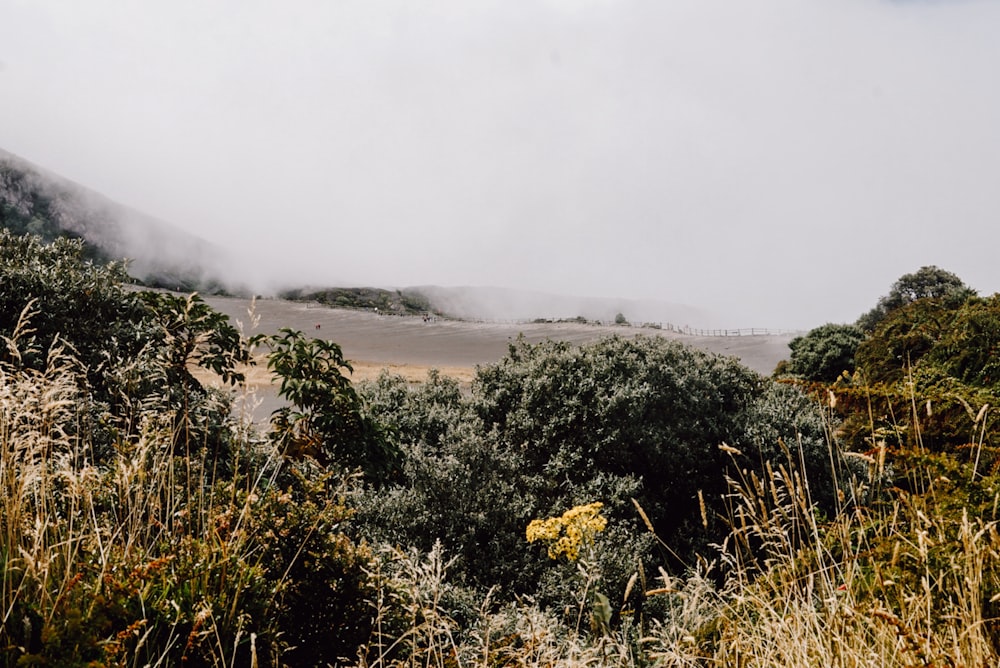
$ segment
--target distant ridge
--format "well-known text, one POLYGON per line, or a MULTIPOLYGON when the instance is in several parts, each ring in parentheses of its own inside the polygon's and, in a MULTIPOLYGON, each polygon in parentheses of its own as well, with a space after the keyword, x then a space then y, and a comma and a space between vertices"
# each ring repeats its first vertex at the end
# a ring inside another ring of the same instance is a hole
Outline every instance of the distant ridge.
MULTIPOLYGON (((144 285, 182 292, 197 291, 207 294, 249 295, 262 288, 241 282, 240 263, 230 257, 229 252, 163 221, 130 208, 0 148, 0 226, 18 234, 33 233, 48 241, 63 237, 84 239, 88 254, 95 260, 127 260, 130 275, 144 285)), ((448 287, 424 285, 399 289, 379 287, 304 287, 292 285, 277 294, 297 301, 315 301, 339 308, 377 309, 381 312, 405 314, 432 313, 464 320, 522 321, 541 319, 564 320, 581 318, 589 321, 612 322, 620 318, 634 324, 661 323, 680 328, 691 326, 710 328, 719 326, 714 314, 689 306, 660 301, 566 296, 498 287, 448 287)))
POLYGON ((167 223, 112 201, 106 197, 70 180, 52 173, 0 148, 0 226, 18 234, 33 233, 48 241, 63 237, 83 239, 92 258, 106 260, 128 260, 129 274, 146 285, 186 291, 196 290, 210 293, 245 292, 241 287, 230 283, 221 267, 226 267, 226 251, 167 223))
POLYGON ((621 317, 632 324, 655 323, 669 323, 679 327, 694 325, 701 327, 716 327, 716 317, 709 312, 686 305, 662 301, 556 295, 533 291, 493 287, 461 287, 415 286, 402 291, 423 295, 438 311, 457 318, 469 320, 506 320, 565 319, 582 318, 595 321, 612 322, 621 317))

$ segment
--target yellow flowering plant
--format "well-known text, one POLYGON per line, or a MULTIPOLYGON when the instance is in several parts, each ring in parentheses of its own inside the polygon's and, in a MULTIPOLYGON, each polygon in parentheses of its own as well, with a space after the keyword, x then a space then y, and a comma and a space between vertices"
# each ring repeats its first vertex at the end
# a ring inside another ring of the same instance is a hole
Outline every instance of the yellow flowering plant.
POLYGON ((576 561, 582 546, 591 545, 596 534, 605 529, 608 520, 600 514, 603 504, 598 502, 585 505, 575 506, 559 517, 532 520, 526 528, 526 537, 528 542, 542 541, 548 544, 548 556, 554 560, 564 556, 570 561, 576 561))

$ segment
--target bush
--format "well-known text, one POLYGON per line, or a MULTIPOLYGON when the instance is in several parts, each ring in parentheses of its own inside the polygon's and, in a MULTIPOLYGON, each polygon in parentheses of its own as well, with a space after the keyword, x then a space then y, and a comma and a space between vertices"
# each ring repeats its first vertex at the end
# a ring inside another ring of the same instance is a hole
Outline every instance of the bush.
POLYGON ((855 369, 855 352, 865 336, 861 329, 853 325, 827 324, 812 330, 806 335, 793 338, 789 344, 791 354, 789 362, 783 369, 784 373, 806 380, 828 382, 833 382, 844 373, 852 373, 855 369))
POLYGON ((889 293, 881 298, 873 309, 859 318, 857 326, 867 333, 874 331, 882 321, 896 310, 914 302, 924 299, 935 299, 940 300, 950 307, 958 306, 970 297, 975 296, 976 292, 964 284, 957 275, 934 266, 924 266, 914 273, 901 276, 892 286, 889 293))
MULTIPOLYGON (((57 339, 69 345, 86 369, 88 383, 99 399, 109 399, 119 391, 109 380, 110 368, 139 355, 147 341, 148 325, 146 311, 137 295, 122 286, 128 279, 123 265, 114 263, 99 266, 85 257, 83 241, 59 239, 48 245, 35 236, 15 236, 5 229, 0 232, 0 336, 12 337, 23 312, 27 309, 32 312, 28 329, 19 336, 17 365, 37 370, 44 369, 47 353, 57 339)), ((10 350, 2 349, 0 357, 11 361, 10 350)))
POLYGON ((293 404, 278 409, 271 415, 272 437, 283 453, 296 458, 310 457, 324 465, 336 465, 347 469, 360 468, 372 484, 382 484, 394 474, 397 466, 398 452, 384 436, 378 426, 363 410, 363 401, 342 371, 352 372, 339 345, 329 341, 307 338, 300 332, 284 328, 276 335, 255 337, 251 343, 263 343, 271 348, 268 358, 268 367, 280 380, 279 395, 293 404))
POLYGON ((576 590, 575 570, 546 560, 544 549, 524 546, 524 529, 532 519, 559 516, 572 506, 602 501, 611 527, 601 540, 600 567, 610 598, 620 597, 639 557, 649 567, 664 561, 681 570, 726 534, 726 470, 761 470, 765 463, 804 458, 812 472, 818 500, 828 512, 837 505, 823 425, 816 408, 796 389, 775 384, 729 358, 706 354, 658 337, 612 338, 581 347, 555 341, 532 345, 518 340, 498 364, 480 368, 467 398, 439 378, 413 390, 387 376, 360 389, 374 414, 387 425, 404 453, 402 481, 359 502, 359 524, 369 537, 430 550, 437 539, 456 560, 453 571, 458 580, 483 589, 499 584, 504 595, 533 593, 550 605, 563 607, 576 590), (636 498, 671 551, 653 555, 653 543, 631 499, 636 498), (718 447, 724 443, 739 451, 735 462, 718 447))

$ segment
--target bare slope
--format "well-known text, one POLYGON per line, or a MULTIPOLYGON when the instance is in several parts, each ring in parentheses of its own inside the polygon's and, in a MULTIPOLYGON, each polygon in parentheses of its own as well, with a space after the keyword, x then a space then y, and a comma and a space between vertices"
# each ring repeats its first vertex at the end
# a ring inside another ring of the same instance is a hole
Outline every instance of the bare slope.
MULTIPOLYGON (((624 326, 603 326, 571 322, 551 323, 489 324, 408 316, 387 316, 365 311, 335 309, 281 300, 257 300, 255 313, 259 318, 257 332, 272 333, 283 327, 290 327, 335 341, 343 348, 346 357, 360 367, 380 369, 384 367, 471 369, 478 365, 496 362, 507 353, 509 343, 521 335, 531 343, 550 339, 582 344, 613 334, 623 336, 650 335, 676 339, 703 350, 738 357, 749 367, 763 374, 770 374, 777 363, 788 356, 787 345, 792 336, 695 337, 655 329, 624 326)), ((211 305, 249 328, 248 299, 207 297, 211 305)))

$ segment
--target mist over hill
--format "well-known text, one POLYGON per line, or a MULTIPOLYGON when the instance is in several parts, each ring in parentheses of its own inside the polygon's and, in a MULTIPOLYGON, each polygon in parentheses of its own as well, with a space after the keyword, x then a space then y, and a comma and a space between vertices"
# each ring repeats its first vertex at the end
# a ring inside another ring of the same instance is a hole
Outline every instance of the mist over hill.
POLYGON ((633 324, 652 323, 670 323, 681 327, 690 325, 707 328, 720 326, 713 314, 690 306, 654 300, 639 300, 557 295, 538 292, 492 287, 456 287, 420 286, 409 289, 421 294, 439 310, 455 317, 466 319, 518 320, 582 318, 610 323, 620 316, 633 324))
POLYGON ((83 238, 91 257, 102 260, 128 260, 129 274, 144 284, 172 289, 211 292, 242 292, 244 283, 235 269, 236 265, 224 249, 210 244, 172 225, 115 202, 83 186, 39 167, 20 157, 0 149, 0 225, 16 233, 33 233, 48 241, 61 237, 83 238))
POLYGON ((621 316, 633 323, 667 323, 705 327, 720 326, 713 314, 689 306, 655 301, 566 296, 497 287, 447 287, 426 285, 398 289, 349 285, 303 287, 287 280, 282 288, 262 286, 252 280, 250 271, 226 249, 190 234, 176 226, 123 205, 77 183, 53 173, 0 148, 0 226, 19 234, 33 233, 48 241, 61 237, 83 238, 89 256, 100 261, 127 260, 129 274, 144 285, 182 291, 198 291, 208 294, 262 294, 304 301, 318 301, 334 307, 378 309, 384 312, 411 313, 432 312, 460 319, 485 320, 583 319, 610 322, 621 316))

